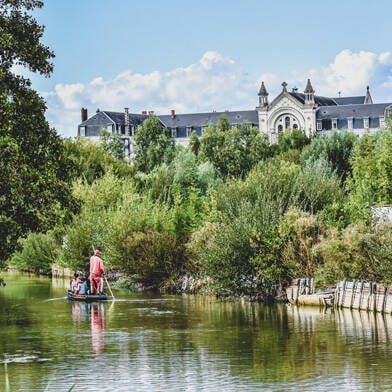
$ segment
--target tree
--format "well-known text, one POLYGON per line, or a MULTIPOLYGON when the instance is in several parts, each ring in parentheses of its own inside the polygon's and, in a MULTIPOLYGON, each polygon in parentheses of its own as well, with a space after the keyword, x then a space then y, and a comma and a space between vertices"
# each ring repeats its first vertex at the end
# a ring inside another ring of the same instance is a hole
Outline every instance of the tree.
POLYGON ((125 158, 124 146, 124 142, 121 139, 120 135, 116 133, 114 133, 110 134, 106 129, 102 129, 101 132, 100 138, 102 143, 103 149, 115 158, 122 160, 125 158))
POLYGON ((149 172, 159 165, 164 162, 168 163, 173 159, 175 150, 173 138, 168 134, 168 130, 164 128, 156 117, 152 116, 144 121, 142 125, 137 128, 135 136, 136 152, 136 156, 135 161, 137 169, 144 172, 149 172))
POLYGON ((241 126, 228 128, 224 116, 218 124, 217 129, 214 129, 210 124, 201 139, 200 152, 201 159, 210 161, 223 176, 240 177, 244 177, 256 163, 268 157, 269 155, 269 148, 267 138, 259 132, 258 128, 253 128, 247 123, 243 123, 241 126))
POLYGON ((303 163, 310 161, 315 161, 321 158, 327 160, 333 171, 335 171, 338 176, 342 178, 343 183, 351 171, 350 159, 352 150, 356 139, 356 136, 351 132, 346 131, 344 132, 335 132, 330 136, 318 136, 312 139, 311 143, 304 148, 301 154, 301 162, 303 163))
POLYGON ((355 143, 350 162, 352 169, 351 176, 347 178, 346 185, 346 190, 349 191, 347 206, 353 222, 369 219, 369 206, 374 205, 384 205, 392 203, 392 133, 389 129, 379 131, 376 135, 366 134, 355 143))
POLYGON ((289 129, 284 132, 279 134, 277 146, 280 152, 287 152, 288 150, 295 149, 301 150, 305 145, 309 144, 311 139, 307 137, 304 131, 299 129, 289 129))
POLYGON ((191 151, 196 155, 194 156, 198 156, 199 151, 200 147, 200 141, 196 132, 197 131, 192 131, 189 141, 189 147, 191 151))
POLYGON ((18 237, 24 236, 30 231, 45 231, 52 227, 59 219, 66 219, 65 209, 69 207, 70 212, 76 204, 71 197, 69 184, 70 180, 71 162, 65 157, 63 143, 54 130, 50 128, 44 116, 46 108, 43 100, 31 87, 31 82, 26 78, 13 74, 12 69, 14 65, 22 66, 47 77, 51 74, 53 67, 51 60, 54 56, 53 52, 40 42, 44 29, 29 13, 37 8, 42 8, 43 2, 34 0, 0 0, 0 165, 1 171, 0 200, 0 240, 2 244, 0 248, 0 261, 7 259, 16 247, 18 237))

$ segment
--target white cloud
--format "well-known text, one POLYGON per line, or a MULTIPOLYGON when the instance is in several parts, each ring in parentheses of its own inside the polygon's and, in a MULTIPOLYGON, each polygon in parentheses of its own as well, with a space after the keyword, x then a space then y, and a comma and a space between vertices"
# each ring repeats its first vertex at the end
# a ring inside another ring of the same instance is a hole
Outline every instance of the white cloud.
MULTIPOLYGON (((366 51, 361 51, 356 53, 349 50, 343 50, 336 55, 334 59, 330 64, 316 68, 311 68, 308 72, 299 74, 294 71, 287 75, 267 74, 265 79, 263 79, 264 74, 259 80, 271 81, 271 89, 273 93, 277 93, 281 90, 280 83, 281 80, 286 80, 290 86, 296 85, 300 91, 305 87, 306 79, 310 77, 313 87, 318 95, 331 96, 337 96, 339 91, 345 96, 356 95, 364 95, 366 91, 366 86, 370 84, 373 99, 378 102, 387 100, 391 100, 391 94, 388 82, 392 77, 392 52, 385 52, 378 54, 366 51)), ((267 89, 269 88, 269 83, 266 83, 267 89)))
POLYGON ((343 96, 360 94, 364 94, 366 85, 370 84, 373 97, 376 101, 391 100, 392 68, 392 52, 384 52, 379 54, 363 51, 356 53, 349 50, 343 50, 335 56, 333 62, 324 66, 310 69, 305 73, 300 74, 294 70, 285 75, 267 72, 252 80, 244 71, 242 67, 231 59, 213 51, 206 52, 199 61, 186 67, 179 67, 167 72, 155 71, 144 74, 126 70, 112 79, 105 80, 101 77, 96 77, 88 83, 57 84, 54 90, 42 94, 47 101, 48 109, 47 114, 50 122, 63 136, 74 136, 80 119, 80 107, 88 107, 90 111, 99 108, 107 110, 121 111, 125 107, 129 107, 132 112, 139 112, 143 110, 153 110, 159 114, 169 113, 169 109, 175 109, 178 113, 233 109, 253 109, 257 103, 257 93, 260 82, 264 81, 272 99, 281 89, 281 83, 284 79, 292 88, 295 84, 301 92, 304 87, 306 80, 309 76, 318 95, 336 96, 339 90, 343 96))

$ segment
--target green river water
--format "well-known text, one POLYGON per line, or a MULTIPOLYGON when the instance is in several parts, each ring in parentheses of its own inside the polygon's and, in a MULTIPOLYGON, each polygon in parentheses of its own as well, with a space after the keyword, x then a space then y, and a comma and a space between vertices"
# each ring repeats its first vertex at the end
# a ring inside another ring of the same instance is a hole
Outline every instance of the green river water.
POLYGON ((68 302, 64 293, 69 281, 5 272, 6 287, 0 289, 0 391, 67 391, 75 383, 74 391, 291 391, 333 391, 392 390, 392 317, 357 311, 310 308, 300 308, 284 305, 267 306, 237 302, 220 302, 211 297, 181 295, 135 294, 116 291, 117 300, 113 302, 88 304, 68 302))

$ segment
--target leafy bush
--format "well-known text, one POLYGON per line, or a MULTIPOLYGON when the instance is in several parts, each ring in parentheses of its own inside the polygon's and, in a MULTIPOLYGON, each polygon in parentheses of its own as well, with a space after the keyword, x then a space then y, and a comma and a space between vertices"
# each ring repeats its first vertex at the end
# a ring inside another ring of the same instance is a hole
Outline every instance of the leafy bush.
POLYGON ((315 274, 316 283, 323 285, 332 284, 344 279, 354 279, 381 282, 389 284, 392 283, 392 272, 390 267, 392 262, 392 227, 388 225, 382 226, 376 232, 362 223, 349 226, 341 231, 335 228, 331 228, 324 239, 320 243, 316 245, 314 250, 319 258, 323 258, 323 264, 315 274))
POLYGON ((369 206, 374 205, 383 205, 392 203, 392 134, 390 130, 379 131, 376 135, 367 134, 357 141, 354 147, 351 160, 352 174, 347 180, 346 187, 348 194, 347 208, 350 213, 352 222, 365 221, 369 219, 369 206))
POLYGON ((291 208, 285 215, 280 226, 280 235, 284 244, 282 255, 282 262, 288 267, 292 278, 314 276, 316 270, 321 262, 320 258, 314 251, 314 246, 318 244, 322 239, 326 228, 315 216, 309 213, 301 211, 296 208, 291 208))
POLYGON ((46 270, 51 270, 51 265, 55 262, 60 250, 60 247, 50 233, 45 234, 41 233, 29 233, 27 238, 22 238, 18 241, 20 246, 23 249, 19 252, 15 252, 9 261, 9 264, 13 266, 31 271, 46 270))
POLYGON ((105 173, 111 172, 119 177, 133 177, 135 171, 135 167, 117 159, 104 150, 102 146, 84 139, 79 138, 74 141, 67 139, 64 141, 64 145, 67 157, 73 162, 73 168, 72 177, 75 179, 80 179, 85 180, 90 184, 95 180, 105 175, 105 173))
POLYGON ((312 139, 310 144, 305 147, 302 152, 300 157, 302 164, 309 162, 313 162, 322 159, 328 162, 332 170, 344 181, 351 171, 350 159, 351 157, 353 147, 356 141, 356 137, 352 132, 344 131, 334 132, 330 136, 322 135, 318 135, 312 139))

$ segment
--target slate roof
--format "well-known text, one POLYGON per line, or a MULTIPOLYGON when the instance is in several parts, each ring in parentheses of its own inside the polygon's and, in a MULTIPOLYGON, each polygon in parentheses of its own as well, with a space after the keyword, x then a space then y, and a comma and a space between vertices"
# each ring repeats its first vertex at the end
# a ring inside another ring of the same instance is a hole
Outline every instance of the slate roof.
POLYGON ((253 124, 258 124, 258 112, 255 110, 250 110, 246 111, 236 111, 214 112, 204 113, 182 114, 176 114, 174 118, 170 115, 159 115, 157 116, 160 120, 167 128, 184 127, 196 127, 207 126, 209 123, 216 124, 221 116, 225 116, 228 120, 230 124, 238 124, 242 123, 246 121, 253 124))
POLYGON ((353 96, 351 97, 341 97, 333 98, 337 105, 343 105, 360 104, 364 104, 366 96, 353 96))
POLYGON ((346 105, 339 105, 322 107, 317 109, 316 115, 316 119, 320 120, 325 119, 340 119, 347 118, 351 117, 356 118, 368 117, 373 118, 380 117, 385 115, 385 110, 388 106, 392 106, 392 103, 381 103, 377 104, 368 104, 346 105))
MULTIPOLYGON (((124 112, 118 112, 104 111, 116 124, 125 125, 125 116, 124 112)), ((129 113, 129 117, 130 125, 140 125, 148 116, 146 115, 129 113)))
MULTIPOLYGON (((319 106, 325 106, 336 105, 334 99, 326 97, 318 96, 314 96, 315 103, 319 106)), ((305 103, 305 95, 304 93, 290 92, 288 93, 295 98, 300 102, 303 104, 305 103)))

